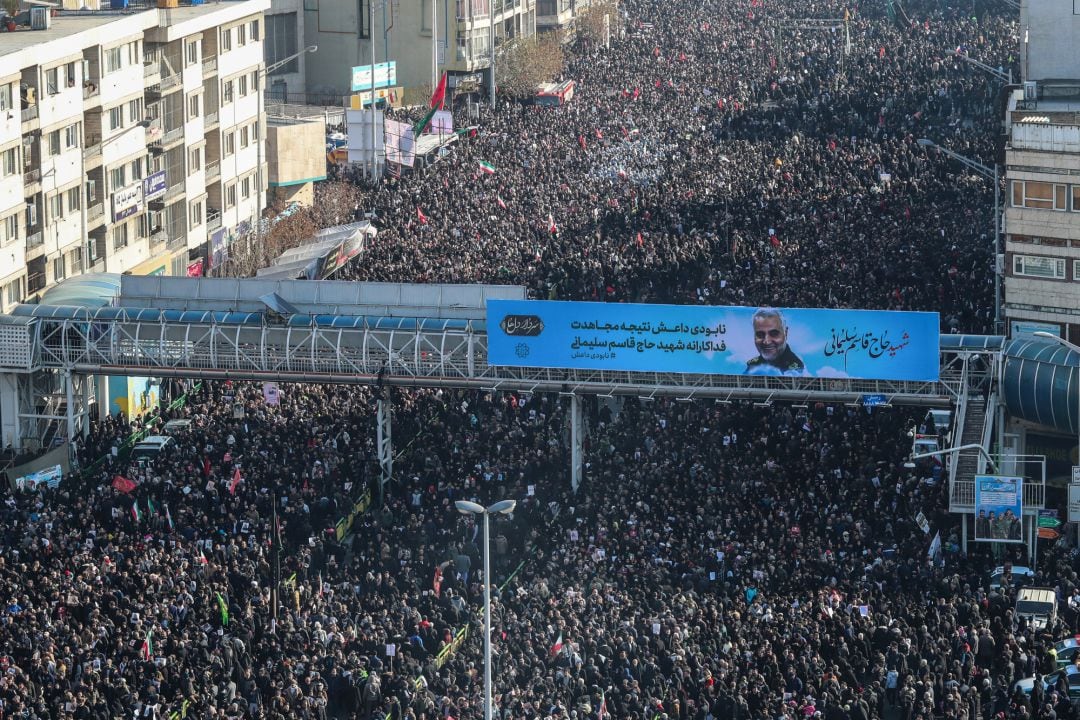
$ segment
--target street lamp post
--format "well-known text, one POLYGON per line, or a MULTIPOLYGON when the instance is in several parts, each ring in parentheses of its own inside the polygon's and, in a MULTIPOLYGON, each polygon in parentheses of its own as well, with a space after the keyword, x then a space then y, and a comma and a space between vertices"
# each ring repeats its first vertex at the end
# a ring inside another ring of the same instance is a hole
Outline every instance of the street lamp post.
MULTIPOLYGON (((1077 370, 1077 408, 1076 425, 1078 449, 1078 464, 1080 464, 1080 346, 1051 333, 1043 331, 1035 331, 1032 335, 1045 339, 1051 340, 1065 347, 1075 353, 1078 359, 1077 370)), ((1077 542, 1079 548, 1080 546, 1080 523, 1077 526, 1077 542)))
POLYGON ((476 503, 462 500, 454 502, 456 509, 464 515, 483 515, 484 606, 484 720, 492 720, 491 637, 490 592, 490 552, 489 521, 491 514, 509 514, 515 509, 516 500, 502 500, 491 505, 486 508, 476 503))
POLYGON ((994 332, 1002 332, 1001 323, 1001 270, 998 263, 1001 230, 1000 226, 1001 214, 999 168, 996 162, 992 167, 966 157, 939 145, 929 139, 921 138, 916 141, 920 146, 933 148, 980 174, 993 182, 994 188, 994 212, 992 241, 993 245, 992 260, 994 267, 994 332))

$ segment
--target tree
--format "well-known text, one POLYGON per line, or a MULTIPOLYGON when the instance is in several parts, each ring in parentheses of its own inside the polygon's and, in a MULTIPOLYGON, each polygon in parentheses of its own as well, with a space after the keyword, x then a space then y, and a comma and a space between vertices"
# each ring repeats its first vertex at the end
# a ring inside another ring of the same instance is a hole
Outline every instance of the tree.
POLYGON ((313 207, 301 209, 289 216, 278 219, 284 206, 274 206, 267 214, 269 219, 263 219, 261 227, 245 237, 239 238, 229 246, 229 259, 221 268, 213 270, 213 275, 221 277, 253 277, 258 269, 269 266, 280 254, 305 244, 318 230, 351 222, 361 199, 361 193, 358 187, 346 181, 319 182, 315 186, 315 201, 313 207))
POLYGON ((496 66, 497 88, 501 94, 520 99, 534 96, 540 83, 551 81, 562 71, 564 64, 564 56, 561 38, 557 33, 547 33, 533 37, 516 39, 505 44, 500 53, 496 66))
POLYGON ((591 0, 589 6, 579 13, 575 22, 577 33, 577 41, 583 45, 591 47, 604 44, 607 37, 606 33, 610 30, 611 35, 615 35, 620 18, 618 6, 618 0, 591 0))

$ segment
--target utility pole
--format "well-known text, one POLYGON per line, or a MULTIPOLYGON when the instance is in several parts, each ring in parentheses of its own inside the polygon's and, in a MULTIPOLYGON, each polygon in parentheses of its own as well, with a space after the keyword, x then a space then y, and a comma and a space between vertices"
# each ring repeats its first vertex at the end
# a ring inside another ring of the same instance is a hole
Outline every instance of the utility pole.
POLYGON ((489 7, 490 11, 489 22, 490 84, 490 104, 493 111, 496 109, 496 69, 495 46, 495 0, 489 0, 489 7))
POLYGON ((375 18, 375 0, 369 0, 369 7, 370 23, 369 28, 370 50, 370 86, 371 90, 370 99, 371 143, 371 179, 373 183, 377 181, 377 174, 376 119, 375 76, 375 36, 374 32, 375 18))

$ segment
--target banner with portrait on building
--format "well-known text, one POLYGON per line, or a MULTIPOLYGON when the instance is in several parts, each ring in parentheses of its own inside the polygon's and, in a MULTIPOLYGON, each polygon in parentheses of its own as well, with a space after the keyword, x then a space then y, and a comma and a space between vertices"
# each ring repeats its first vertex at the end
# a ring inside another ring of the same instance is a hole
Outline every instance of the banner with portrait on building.
POLYGON ((981 541, 1022 543, 1023 478, 1010 476, 975 475, 975 541, 981 541))

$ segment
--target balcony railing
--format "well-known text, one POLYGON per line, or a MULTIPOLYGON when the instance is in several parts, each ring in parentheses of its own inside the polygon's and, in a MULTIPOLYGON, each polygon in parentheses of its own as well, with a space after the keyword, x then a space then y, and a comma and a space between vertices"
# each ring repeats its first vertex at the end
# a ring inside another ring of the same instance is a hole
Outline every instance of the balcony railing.
POLYGON ((32 294, 44 289, 47 283, 46 276, 44 272, 29 274, 27 284, 28 293, 32 294))
POLYGON ((212 232, 221 228, 222 224, 222 219, 220 210, 217 210, 212 208, 207 211, 207 228, 208 232, 212 232))
POLYGON ((183 138, 183 127, 181 126, 168 131, 163 134, 159 142, 163 145, 169 144, 183 138))
POLYGON ((217 125, 219 121, 219 111, 215 111, 206 114, 204 118, 204 129, 214 125, 217 125))
POLYGON ((100 87, 96 82, 90 81, 85 81, 83 87, 83 92, 84 100, 88 100, 97 96, 100 95, 100 87))
POLYGON ((151 233, 149 240, 152 247, 159 244, 165 243, 167 239, 167 234, 163 228, 160 228, 151 233))
POLYGON ((175 87, 181 83, 181 76, 178 72, 177 74, 170 75, 162 78, 160 84, 160 89, 164 91, 175 87))
POLYGON ((27 250, 41 246, 44 242, 43 233, 39 231, 32 234, 27 237, 26 246, 27 250))
POLYGON ((216 56, 211 56, 204 58, 202 65, 203 73, 205 75, 217 72, 218 63, 216 56))
POLYGON ((98 204, 89 206, 87 213, 87 218, 88 222, 93 222, 95 221, 104 215, 104 203, 98 203, 98 204))
POLYGON ((28 122, 37 118, 39 114, 39 107, 35 104, 23 109, 21 113, 21 122, 28 122))
POLYGON ((220 165, 218 161, 213 161, 215 162, 208 163, 205 170, 205 181, 207 182, 220 177, 220 165))
POLYGON ((185 192, 185 187, 184 183, 179 183, 172 186, 167 189, 163 199, 167 202, 177 197, 185 192))
POLYGON ((161 75, 160 62, 154 61, 144 63, 144 78, 150 78, 161 75))
POLYGON ((30 185, 34 183, 39 182, 41 178, 41 173, 40 169, 32 169, 24 173, 24 185, 30 185))

